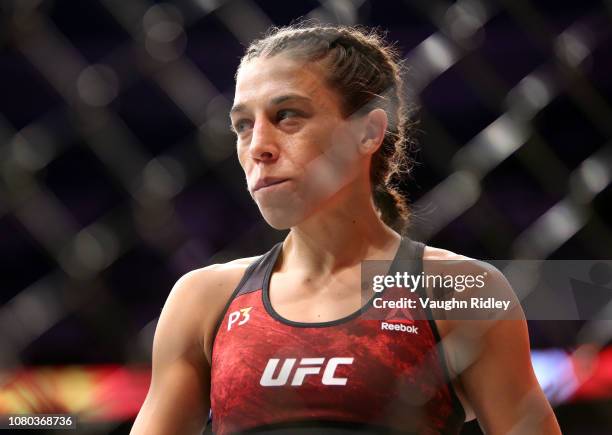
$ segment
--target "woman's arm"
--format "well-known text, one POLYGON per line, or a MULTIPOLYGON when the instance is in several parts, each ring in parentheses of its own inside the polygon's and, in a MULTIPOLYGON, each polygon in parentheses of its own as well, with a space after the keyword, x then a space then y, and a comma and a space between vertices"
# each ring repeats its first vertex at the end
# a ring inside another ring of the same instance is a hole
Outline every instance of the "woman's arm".
POLYGON ((182 434, 200 434, 205 425, 209 410, 210 368, 203 347, 202 317, 205 316, 202 291, 208 287, 204 269, 186 275, 179 280, 172 290, 165 304, 158 322, 153 343, 152 368, 152 378, 148 393, 131 431, 131 435, 182 434))
MULTIPOLYGON (((488 270, 495 296, 505 295, 504 299, 512 300, 515 307, 505 320, 470 320, 456 321, 452 328, 468 346, 456 346, 455 352, 461 352, 461 348, 471 348, 474 353, 470 361, 460 373, 459 379, 481 427, 486 434, 552 434, 560 434, 561 432, 552 409, 539 385, 531 364, 529 338, 527 326, 523 313, 513 291, 503 275, 497 270, 492 268, 488 270)), ((467 356, 463 355, 464 362, 467 356)))
POLYGON ((481 351, 475 361, 460 374, 460 381, 474 410, 480 426, 486 434, 557 434, 561 433, 552 409, 538 383, 530 361, 529 340, 525 320, 499 320, 481 337, 481 351))

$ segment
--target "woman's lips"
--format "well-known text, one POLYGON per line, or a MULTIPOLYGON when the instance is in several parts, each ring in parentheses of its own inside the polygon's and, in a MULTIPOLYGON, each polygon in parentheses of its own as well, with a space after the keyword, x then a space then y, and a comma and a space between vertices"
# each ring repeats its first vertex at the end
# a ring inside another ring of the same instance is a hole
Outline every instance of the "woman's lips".
POLYGON ((253 189, 253 193, 263 190, 268 190, 275 186, 276 186, 289 180, 290 179, 273 178, 275 179, 269 178, 266 178, 259 180, 256 184, 253 189))

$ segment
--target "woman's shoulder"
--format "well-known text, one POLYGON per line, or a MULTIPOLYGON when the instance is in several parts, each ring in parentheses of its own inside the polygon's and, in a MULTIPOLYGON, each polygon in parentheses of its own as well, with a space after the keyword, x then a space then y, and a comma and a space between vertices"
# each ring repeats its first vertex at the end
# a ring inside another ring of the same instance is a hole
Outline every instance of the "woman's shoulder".
POLYGON ((234 276, 242 275, 253 262, 260 258, 259 256, 239 258, 226 262, 213 264, 193 270, 185 274, 181 279, 185 279, 197 284, 201 281, 204 283, 212 281, 226 280, 234 276))
MULTIPOLYGON (((480 300, 495 300, 503 303, 504 312, 494 310, 495 318, 518 319, 523 319, 523 314, 516 294, 503 272, 489 262, 473 258, 444 249, 426 246, 423 257, 423 271, 426 275, 441 278, 430 280, 434 283, 443 281, 445 290, 439 293, 439 297, 447 301, 466 301, 470 307, 474 298, 480 300)), ((456 317, 451 314, 458 314, 456 318, 484 320, 491 313, 487 310, 476 307, 467 311, 459 310, 455 313, 449 312, 441 317, 449 320, 456 317)), ((426 287, 427 295, 434 295, 434 287, 426 287)))
POLYGON ((467 261, 465 260, 473 261, 477 261, 477 260, 455 252, 441 248, 428 245, 425 245, 425 251, 424 249, 423 259, 426 260, 438 261, 439 260, 448 260, 467 261))
POLYGON ((181 321, 193 325, 189 329, 195 334, 194 338, 202 345, 207 358, 210 363, 212 339, 217 322, 232 293, 239 283, 250 264, 257 260, 259 256, 234 259, 224 263, 217 263, 190 271, 180 277, 172 289, 165 304, 164 310, 173 313, 173 318, 178 317, 182 319, 181 321))
POLYGON ((209 306, 214 305, 216 301, 222 302, 227 299, 238 284, 249 266, 261 256, 255 256, 236 259, 222 263, 217 263, 189 271, 178 280, 172 291, 174 293, 185 294, 189 294, 189 299, 193 302, 194 298, 204 303, 209 306))
POLYGON ((501 272, 494 266, 486 261, 474 258, 445 249, 437 247, 426 245, 423 254, 423 259, 425 266, 429 265, 436 269, 444 269, 447 273, 457 272, 457 273, 470 271, 471 272, 485 272, 493 274, 495 277, 500 278, 501 272))

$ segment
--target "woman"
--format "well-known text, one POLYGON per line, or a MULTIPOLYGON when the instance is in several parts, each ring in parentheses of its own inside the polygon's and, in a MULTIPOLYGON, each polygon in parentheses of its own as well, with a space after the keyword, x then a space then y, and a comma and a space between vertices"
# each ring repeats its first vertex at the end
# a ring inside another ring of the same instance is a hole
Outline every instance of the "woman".
MULTIPOLYGON (((235 100, 230 115, 237 142, 237 152, 251 194, 266 221, 276 229, 291 229, 287 237, 264 255, 194 270, 180 279, 171 292, 158 323, 153 350, 153 370, 151 387, 133 428, 132 434, 200 433, 211 408, 215 433, 457 433, 465 420, 476 417, 486 433, 560 434, 553 412, 538 385, 531 366, 526 321, 474 322, 454 320, 412 320, 409 334, 395 335, 399 327, 387 330, 364 315, 373 310, 370 298, 364 306, 361 291, 361 265, 364 260, 393 260, 393 270, 401 259, 411 260, 419 274, 425 260, 464 259, 456 254, 402 238, 408 219, 407 206, 392 184, 410 168, 406 148, 409 130, 397 53, 378 35, 353 27, 327 27, 305 24, 276 29, 249 47, 237 71, 235 100), (462 337, 468 337, 474 349, 466 361, 462 337)), ((503 286, 503 277, 492 273, 503 286)))

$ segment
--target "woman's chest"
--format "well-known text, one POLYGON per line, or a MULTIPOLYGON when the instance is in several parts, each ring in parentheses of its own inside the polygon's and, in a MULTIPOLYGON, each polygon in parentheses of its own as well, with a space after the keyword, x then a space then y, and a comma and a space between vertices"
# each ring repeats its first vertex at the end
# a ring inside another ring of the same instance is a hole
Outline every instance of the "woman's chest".
POLYGON ((351 269, 324 279, 313 278, 309 279, 294 273, 276 273, 271 276, 267 291, 267 296, 274 311, 284 318, 297 322, 317 323, 334 321, 350 315, 366 305, 371 295, 360 290, 361 286, 359 271, 351 269))
POLYGON ((321 326, 296 326, 273 318, 255 296, 243 302, 249 307, 230 307, 230 311, 222 323, 215 344, 211 377, 212 386, 211 395, 213 413, 232 421, 246 419, 265 425, 279 419, 292 420, 304 418, 336 419, 343 418, 370 421, 382 418, 397 406, 398 411, 416 403, 420 406, 439 395, 443 380, 433 339, 425 322, 415 321, 411 328, 397 328, 385 326, 383 321, 356 317, 337 324, 321 326), (235 320, 230 314, 248 308, 248 319, 235 320), (262 416, 256 409, 272 410, 270 415, 262 416))

